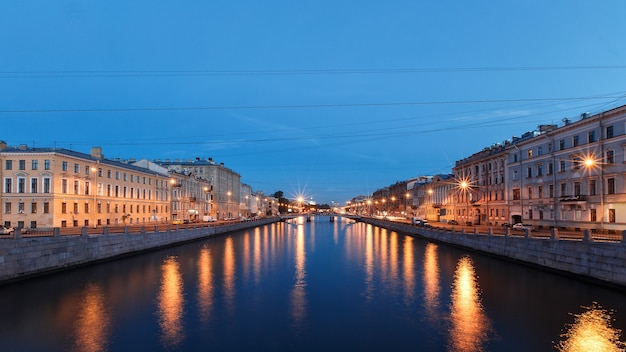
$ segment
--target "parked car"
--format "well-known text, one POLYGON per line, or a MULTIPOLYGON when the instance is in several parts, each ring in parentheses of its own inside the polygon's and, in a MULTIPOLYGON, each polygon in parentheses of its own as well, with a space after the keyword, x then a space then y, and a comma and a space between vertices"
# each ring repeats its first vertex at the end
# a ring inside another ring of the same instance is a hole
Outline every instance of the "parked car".
POLYGON ((459 223, 455 220, 449 220, 447 223, 450 225, 458 225, 459 223))
POLYGON ((13 235, 13 234, 15 230, 13 227, 8 227, 4 225, 1 225, 0 228, 0 234, 3 235, 13 235))
POLYGON ((184 224, 184 220, 180 219, 175 219, 177 220, 173 220, 172 223, 174 225, 180 225, 184 224))
POLYGON ((526 230, 526 229, 530 230, 534 230, 534 226, 520 223, 515 223, 512 228, 515 230, 526 230))

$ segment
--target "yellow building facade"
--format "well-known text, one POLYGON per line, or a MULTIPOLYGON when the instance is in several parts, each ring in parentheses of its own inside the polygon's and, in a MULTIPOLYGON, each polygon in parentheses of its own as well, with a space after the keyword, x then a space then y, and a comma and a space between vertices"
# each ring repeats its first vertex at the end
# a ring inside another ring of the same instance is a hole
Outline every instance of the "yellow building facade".
POLYGON ((170 217, 170 194, 169 175, 123 162, 105 159, 100 148, 92 148, 91 153, 87 154, 65 149, 49 148, 30 148, 24 145, 12 147, 0 141, 0 178, 2 182, 0 189, 0 200, 2 208, 0 212, 0 223, 9 226, 23 228, 84 227, 145 224, 168 222, 170 217))

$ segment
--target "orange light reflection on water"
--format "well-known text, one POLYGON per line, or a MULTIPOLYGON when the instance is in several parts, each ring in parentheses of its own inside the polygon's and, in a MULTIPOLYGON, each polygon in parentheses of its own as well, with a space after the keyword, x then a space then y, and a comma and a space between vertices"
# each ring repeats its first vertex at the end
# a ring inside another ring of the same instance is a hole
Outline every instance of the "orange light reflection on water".
POLYGON ((178 261, 176 257, 168 257, 162 265, 162 279, 158 301, 160 324, 162 335, 161 339, 164 346, 172 347, 178 345, 182 339, 183 329, 182 325, 184 300, 183 297, 183 282, 178 261))
POLYGON ((424 293, 424 303, 428 318, 435 320, 439 318, 438 310, 439 304, 440 282, 439 284, 440 278, 437 251, 438 248, 436 244, 432 243, 428 243, 426 246, 423 262, 424 272, 423 270, 424 293))
POLYGON ((451 322, 452 324, 450 334, 450 351, 483 351, 487 339, 488 321, 483 311, 483 308, 480 302, 480 292, 476 279, 475 272, 472 261, 469 257, 464 257, 459 260, 456 269, 452 292, 451 322))
POLYGON ((595 302, 591 307, 586 307, 587 311, 576 315, 574 323, 568 326, 568 331, 561 336, 566 339, 562 341, 557 345, 558 351, 577 352, 589 352, 600 351, 605 352, 622 351, 626 351, 626 343, 620 341, 620 337, 621 331, 611 327, 612 316, 610 312, 604 309, 595 302))
POLYGON ((89 352, 106 351, 108 345, 109 317, 104 300, 104 295, 101 287, 94 284, 90 284, 85 288, 84 297, 80 305, 79 314, 76 324, 75 329, 76 334, 75 339, 75 350, 89 352))
POLYGON ((209 320, 213 304, 213 275, 211 257, 209 247, 205 246, 201 249, 198 264, 198 303, 200 311, 201 321, 206 322, 209 320))

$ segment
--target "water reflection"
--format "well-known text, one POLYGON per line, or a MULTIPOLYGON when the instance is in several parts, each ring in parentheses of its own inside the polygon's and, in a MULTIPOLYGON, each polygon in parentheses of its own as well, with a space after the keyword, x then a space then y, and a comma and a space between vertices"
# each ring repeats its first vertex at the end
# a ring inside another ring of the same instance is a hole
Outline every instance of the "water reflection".
POLYGON ((90 283, 85 289, 79 308, 78 316, 75 327, 75 350, 88 352, 103 351, 107 350, 110 319, 104 300, 104 294, 101 286, 90 283))
POLYGON ((261 275, 261 237, 260 230, 258 227, 254 229, 254 233, 253 262, 253 268, 254 282, 259 283, 261 275))
POLYGON ((201 320, 206 323, 209 320, 213 304, 213 273, 210 249, 206 245, 201 248, 200 255, 198 262, 198 302, 201 320))
POLYGON ((162 278, 158 300, 159 314, 161 333, 161 339, 164 346, 170 347, 178 345, 182 339, 183 331, 183 308, 184 304, 183 293, 183 281, 180 272, 180 267, 176 257, 168 257, 162 265, 162 278))
POLYGON ((232 308, 234 298, 235 290, 235 275, 236 271, 235 264, 235 255, 233 245, 233 238, 228 236, 225 240, 223 263, 224 283, 224 294, 226 301, 227 305, 232 308))
POLYGON ((413 303, 415 294, 415 270, 413 241, 413 237, 406 236, 404 237, 403 256, 403 278, 405 297, 405 302, 408 306, 413 303))
POLYGON ((488 321, 483 311, 483 308, 480 302, 480 294, 472 261, 469 257, 462 257, 457 264, 452 290, 451 305, 451 310, 450 351, 484 351, 484 345, 487 341, 488 321))
POLYGON ((368 301, 373 298, 374 282, 374 241, 373 228, 371 225, 367 225, 366 229, 365 244, 365 291, 366 289, 365 296, 368 301))
POLYGON ((440 278, 437 251, 438 248, 436 244, 432 243, 427 243, 425 250, 423 265, 424 299, 424 304, 427 317, 432 320, 438 320, 440 284, 440 278))
POLYGON ((579 352, 585 352, 600 351, 604 352, 621 351, 626 351, 626 343, 620 341, 621 330, 611 327, 612 317, 612 313, 604 309, 595 302, 591 307, 583 307, 588 310, 580 314, 575 315, 575 320, 573 324, 569 325, 568 331, 561 336, 566 339, 557 345, 558 351, 579 352))
POLYGON ((305 266, 306 262, 305 237, 304 230, 304 226, 298 226, 295 245, 295 282, 291 294, 291 309, 292 315, 295 321, 298 322, 302 321, 306 313, 306 270, 305 266))

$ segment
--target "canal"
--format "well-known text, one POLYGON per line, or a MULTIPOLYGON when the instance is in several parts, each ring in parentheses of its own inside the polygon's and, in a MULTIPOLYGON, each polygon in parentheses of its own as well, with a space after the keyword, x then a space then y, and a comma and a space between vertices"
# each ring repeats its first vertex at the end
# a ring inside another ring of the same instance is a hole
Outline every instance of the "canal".
POLYGON ((548 351, 564 350, 605 351, 624 349, 622 331, 626 326, 626 292, 408 236, 351 220, 319 216, 308 222, 303 217, 165 249, 0 286, 0 345, 3 351, 309 351, 548 351))

